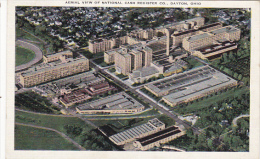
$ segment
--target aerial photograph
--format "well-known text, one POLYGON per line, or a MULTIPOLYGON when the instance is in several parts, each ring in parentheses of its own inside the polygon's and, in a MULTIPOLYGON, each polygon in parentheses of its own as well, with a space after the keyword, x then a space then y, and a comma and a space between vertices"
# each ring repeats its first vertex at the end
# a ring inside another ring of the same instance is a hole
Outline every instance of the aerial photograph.
POLYGON ((249 152, 250 124, 250 60, 251 8, 155 8, 109 7, 77 7, 17 6, 15 10, 15 119, 14 132, 14 150, 55 150, 78 151, 162 151, 185 152, 201 151, 230 152, 249 152))

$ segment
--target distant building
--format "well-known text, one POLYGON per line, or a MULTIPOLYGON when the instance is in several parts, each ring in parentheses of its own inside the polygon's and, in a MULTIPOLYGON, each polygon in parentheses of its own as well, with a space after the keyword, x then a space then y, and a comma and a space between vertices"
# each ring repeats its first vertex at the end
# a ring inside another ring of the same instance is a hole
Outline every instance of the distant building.
POLYGON ((119 47, 119 46, 127 43, 128 37, 126 36, 119 37, 115 36, 115 37, 102 38, 94 40, 90 40, 89 43, 89 51, 94 54, 101 52, 104 52, 112 49, 115 48, 119 47))
POLYGON ((83 56, 81 55, 78 57, 74 58, 70 58, 70 52, 66 52, 65 54, 61 53, 57 53, 58 55, 53 54, 55 55, 45 56, 44 59, 44 63, 43 63, 31 68, 20 75, 20 82, 23 87, 30 87, 36 85, 56 79, 57 79, 71 75, 82 72, 88 71, 89 69, 89 60, 83 56))
POLYGON ((232 26, 225 26, 227 27, 218 28, 209 32, 203 32, 199 34, 193 36, 187 37, 183 39, 183 48, 186 50, 191 52, 197 49, 207 46, 212 45, 218 41, 237 41, 241 38, 240 37, 241 30, 236 28, 232 26))
POLYGON ((221 28, 222 26, 222 24, 218 22, 219 23, 215 23, 199 27, 199 28, 180 31, 174 31, 174 33, 170 36, 172 37, 173 45, 177 46, 181 44, 182 44, 183 39, 190 36, 196 35, 201 33, 203 32, 201 31, 206 32, 217 29, 217 28, 221 28))
POLYGON ((202 59, 206 59, 211 60, 221 56, 223 53, 236 49, 237 49, 237 44, 235 42, 231 42, 227 41, 228 42, 224 42, 216 44, 202 48, 199 49, 194 51, 193 53, 192 51, 192 55, 196 56, 202 59))

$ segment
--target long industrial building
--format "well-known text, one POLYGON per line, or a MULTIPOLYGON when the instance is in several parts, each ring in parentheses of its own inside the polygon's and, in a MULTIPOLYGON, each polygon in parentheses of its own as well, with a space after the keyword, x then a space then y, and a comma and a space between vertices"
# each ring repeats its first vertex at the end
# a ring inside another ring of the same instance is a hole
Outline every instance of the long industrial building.
POLYGON ((117 94, 109 96, 108 97, 93 101, 88 103, 82 104, 80 106, 76 107, 77 113, 82 114, 126 114, 135 113, 143 111, 145 107, 137 101, 130 96, 124 92, 122 92, 117 94))
POLYGON ((237 81, 226 75, 214 69, 209 66, 204 66, 182 73, 178 74, 152 84, 145 85, 145 88, 155 95, 158 96, 162 96, 162 99, 168 104, 172 106, 185 102, 188 102, 207 95, 225 88, 230 87, 237 85, 237 81))
POLYGON ((156 146, 159 147, 160 145, 161 144, 166 143, 175 139, 185 134, 186 132, 182 130, 177 126, 172 126, 158 132, 148 135, 148 136, 137 139, 133 144, 137 149, 144 151, 152 148, 156 146))
POLYGON ((218 42, 219 41, 237 41, 241 38, 240 37, 241 30, 236 28, 232 26, 228 26, 224 27, 218 28, 209 32, 202 32, 199 34, 187 37, 183 39, 183 48, 186 50, 191 52, 195 50, 206 46, 213 45, 213 44, 218 42))
POLYGON ((146 123, 124 131, 116 134, 109 137, 110 140, 117 145, 123 145, 127 143, 131 142, 138 138, 141 138, 159 131, 165 129, 165 124, 161 122, 161 121, 156 118, 155 118, 151 120, 150 120, 146 123))
POLYGON ((47 56, 44 59, 45 63, 40 64, 33 67, 24 72, 20 75, 20 82, 23 87, 29 87, 37 85, 46 82, 64 77, 82 72, 88 71, 89 69, 89 60, 83 56, 82 55, 78 55, 78 57, 72 58, 70 56, 68 52, 67 53, 66 51, 64 56, 63 53, 58 53, 57 57, 55 54, 47 56))

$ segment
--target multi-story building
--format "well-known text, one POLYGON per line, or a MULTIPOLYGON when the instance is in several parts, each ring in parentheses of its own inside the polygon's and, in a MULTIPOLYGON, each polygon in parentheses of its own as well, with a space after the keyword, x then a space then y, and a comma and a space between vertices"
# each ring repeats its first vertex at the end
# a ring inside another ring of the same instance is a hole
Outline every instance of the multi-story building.
MULTIPOLYGON (((48 61, 53 61, 48 63, 43 63, 31 68, 24 72, 20 75, 20 84, 24 87, 30 87, 35 85, 64 77, 78 73, 88 71, 89 69, 89 60, 83 56, 79 55, 81 56, 74 58, 66 58, 65 60, 65 56, 59 56, 63 58, 61 58, 55 61, 51 60, 48 61)), ((47 62, 48 58, 45 61, 47 62)), ((52 55, 51 58, 53 57, 52 55)))
POLYGON ((222 42, 224 43, 220 43, 209 46, 202 48, 199 49, 194 51, 193 53, 192 51, 192 55, 196 56, 202 59, 206 59, 211 60, 216 58, 221 57, 222 54, 229 51, 236 49, 237 49, 237 44, 234 42, 222 42))
POLYGON ((94 40, 90 40, 89 43, 89 51, 94 54, 101 52, 104 52, 110 50, 114 48, 116 48, 123 44, 126 44, 128 39, 128 36, 120 36, 118 37, 101 38, 100 39, 94 40))
POLYGON ((142 68, 143 67, 148 67, 151 65, 152 59, 152 49, 140 43, 137 44, 128 46, 122 46, 121 48, 105 53, 105 61, 109 61, 112 62, 112 56, 114 56, 115 66, 117 72, 122 74, 127 75, 133 71, 133 70, 137 70, 142 68))
POLYGON ((186 50, 191 52, 191 51, 201 47, 206 46, 213 44, 214 40, 214 35, 207 32, 201 32, 203 33, 199 34, 193 36, 187 37, 183 39, 183 48, 186 50))
MULTIPOLYGON (((126 36, 115 36, 106 38, 102 38, 94 40, 90 40, 89 43, 89 51, 95 54, 95 53, 108 51, 112 49, 116 48, 124 44, 134 45, 142 41, 150 40, 157 36, 158 32, 163 32, 161 33, 166 34, 167 30, 175 30, 179 31, 184 30, 198 28, 204 25, 205 18, 201 17, 197 17, 192 19, 191 19, 166 25, 155 29, 144 29, 146 30, 141 29, 132 31, 126 36)), ((167 36, 170 37, 170 36, 171 35, 167 36)))
POLYGON ((126 48, 122 49, 121 50, 116 52, 115 55, 115 67, 117 72, 120 73, 125 74, 123 75, 128 75, 131 71, 131 55, 128 53, 126 48))
POLYGON ((140 30, 135 30, 130 32, 128 35, 128 36, 137 38, 142 40, 143 39, 148 40, 152 39, 155 35, 155 33, 153 29, 144 29, 146 30, 142 29, 138 29, 140 30))
POLYGON ((228 26, 224 27, 218 28, 209 32, 202 32, 199 34, 188 37, 185 37, 183 40, 183 48, 191 52, 195 50, 206 46, 213 45, 213 44, 218 42, 219 41, 238 41, 240 38, 240 33, 241 33, 240 29, 238 29, 232 26, 228 26))
POLYGON ((179 31, 184 30, 195 28, 197 28, 203 26, 205 22, 205 18, 201 17, 198 17, 190 19, 184 21, 178 22, 173 23, 165 25, 166 26, 161 26, 156 28, 155 30, 158 34, 158 32, 163 32, 161 33, 166 34, 166 30, 169 29, 175 30, 179 31))
POLYGON ((46 55, 43 56, 43 62, 46 63, 47 63, 60 60, 63 61, 68 58, 72 58, 73 56, 73 52, 69 51, 71 50, 65 50, 67 51, 59 52, 54 54, 46 55))
POLYGON ((180 45, 185 37, 189 37, 194 35, 201 34, 201 33, 211 31, 222 27, 222 24, 218 22, 216 23, 215 23, 203 26, 199 28, 194 29, 190 29, 181 31, 176 31, 171 35, 173 43, 172 44, 176 46, 180 45))

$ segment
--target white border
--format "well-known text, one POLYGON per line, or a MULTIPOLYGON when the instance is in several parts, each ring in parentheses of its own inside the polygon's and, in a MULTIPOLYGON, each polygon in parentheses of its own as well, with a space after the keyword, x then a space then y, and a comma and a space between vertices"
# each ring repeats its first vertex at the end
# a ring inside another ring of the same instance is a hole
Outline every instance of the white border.
MULTIPOLYGON (((8 53, 7 58, 7 69, 8 67, 7 76, 7 111, 6 144, 6 158, 27 158, 25 159, 34 158, 60 158, 64 159, 87 158, 107 158, 111 159, 132 158, 136 159, 151 158, 151 159, 158 158, 210 158, 221 158, 238 159, 236 158, 250 159, 259 158, 259 85, 259 14, 259 2, 253 1, 204 1, 200 1, 202 5, 198 6, 175 6, 163 5, 158 7, 196 7, 233 8, 251 8, 252 13, 251 38, 252 43, 251 48, 251 84, 250 91, 251 89, 250 112, 250 152, 186 152, 182 153, 170 152, 134 152, 90 151, 17 151, 19 150, 14 151, 14 74, 15 70, 14 65, 15 46, 14 42, 15 38, 15 24, 14 19, 15 13, 15 6, 60 6, 103 7, 104 5, 81 5, 83 4, 67 5, 62 1, 32 1, 28 0, 26 1, 8 1, 8 21, 7 26, 8 30, 7 39, 8 43, 7 50, 8 53)), ((131 6, 123 4, 124 5, 105 5, 110 7, 140 7, 137 5, 131 5, 131 6)), ((155 7, 155 5, 141 5, 141 7, 155 7)), ((164 1, 168 3, 170 1, 164 1)))
POLYGON ((5 115, 6 109, 5 105, 6 99, 6 92, 5 94, 6 88, 6 53, 6 25, 7 1, 1 1, 0 14, 0 57, 0 97, 1 95, 0 102, 0 145, 0 158, 4 158, 5 154, 5 123, 6 113, 5 115))

